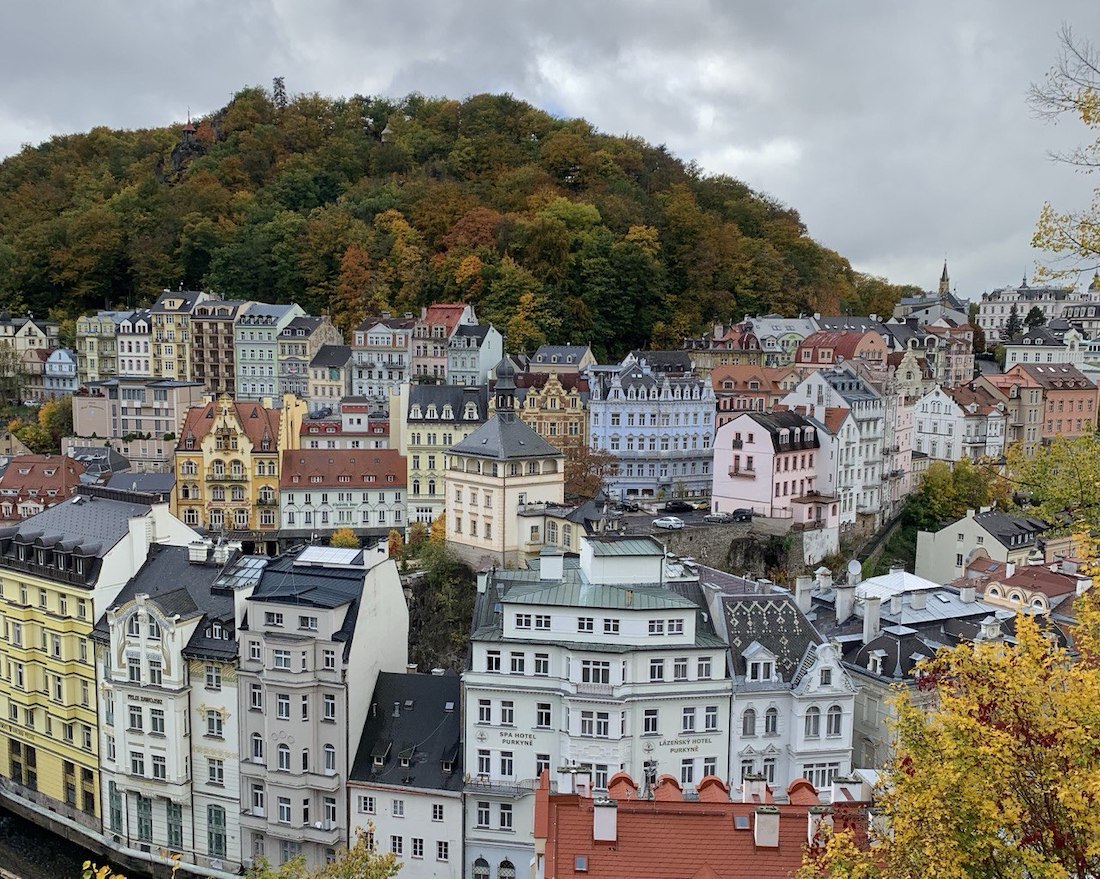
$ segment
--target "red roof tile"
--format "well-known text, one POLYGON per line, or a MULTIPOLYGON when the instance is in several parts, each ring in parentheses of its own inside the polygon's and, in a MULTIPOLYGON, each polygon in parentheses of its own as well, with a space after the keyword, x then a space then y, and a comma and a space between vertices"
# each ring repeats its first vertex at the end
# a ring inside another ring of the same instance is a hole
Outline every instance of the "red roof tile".
POLYGON ((280 479, 280 489, 364 488, 368 487, 382 490, 402 488, 406 485, 406 459, 395 449, 307 449, 283 451, 280 479))

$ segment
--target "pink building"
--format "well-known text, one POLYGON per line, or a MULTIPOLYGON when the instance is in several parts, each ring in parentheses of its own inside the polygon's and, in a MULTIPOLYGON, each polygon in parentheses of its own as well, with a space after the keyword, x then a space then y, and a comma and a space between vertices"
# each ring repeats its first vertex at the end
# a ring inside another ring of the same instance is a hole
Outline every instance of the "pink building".
POLYGON ((777 411, 771 414, 748 412, 738 415, 717 430, 714 442, 714 456, 712 504, 714 512, 728 512, 740 508, 751 508, 756 515, 794 519, 804 527, 815 520, 836 524, 836 502, 817 493, 818 471, 821 445, 816 424, 801 414, 789 411, 777 411))
POLYGON ((448 342, 459 325, 476 325, 477 321, 473 306, 463 303, 438 303, 422 309, 421 317, 413 326, 412 353, 412 378, 431 378, 441 383, 446 380, 448 342))

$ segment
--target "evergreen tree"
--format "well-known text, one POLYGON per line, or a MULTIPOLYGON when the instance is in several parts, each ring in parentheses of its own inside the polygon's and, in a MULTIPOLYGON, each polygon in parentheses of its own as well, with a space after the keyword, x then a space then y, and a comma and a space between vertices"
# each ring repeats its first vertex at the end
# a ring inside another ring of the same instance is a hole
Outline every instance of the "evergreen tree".
POLYGON ((1014 302, 1010 308, 1009 316, 1004 329, 1003 333, 1004 339, 1011 340, 1021 333, 1023 327, 1021 322, 1016 304, 1014 302))
POLYGON ((1033 306, 1027 314, 1024 320, 1025 325, 1030 329, 1046 324, 1046 318, 1042 310, 1037 306, 1033 306))

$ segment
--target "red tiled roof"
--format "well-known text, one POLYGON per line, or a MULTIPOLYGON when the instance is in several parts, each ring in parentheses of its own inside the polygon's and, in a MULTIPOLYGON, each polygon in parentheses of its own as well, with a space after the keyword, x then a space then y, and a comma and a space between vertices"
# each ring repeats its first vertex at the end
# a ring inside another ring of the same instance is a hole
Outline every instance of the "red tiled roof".
MULTIPOLYGON (((229 402, 229 406, 234 413, 243 430, 256 449, 259 449, 261 441, 266 437, 271 440, 270 450, 275 452, 279 438, 280 410, 265 408, 257 402, 229 402)), ((180 433, 180 443, 176 450, 183 450, 183 444, 189 436, 193 436, 197 444, 213 427, 222 405, 222 401, 214 401, 201 406, 189 409, 180 433)))
POLYGON ((43 509, 54 506, 74 494, 86 469, 85 465, 65 455, 29 455, 13 456, 0 479, 0 521, 20 521, 23 517, 18 510, 21 503, 30 502, 39 505, 43 509), (12 507, 9 513, 4 514, 4 505, 12 507))
POLYGON ((1072 594, 1077 591, 1078 578, 1068 575, 1052 571, 1047 567, 1038 565, 1018 567, 1013 575, 1000 581, 1004 586, 1009 587, 1015 586, 1035 592, 1039 592, 1049 597, 1072 594))
MULTIPOLYGON (((854 358, 856 350, 868 336, 874 337, 878 334, 873 332, 818 330, 806 337, 798 346, 799 350, 833 349, 834 357, 839 356, 849 359, 854 358)), ((881 347, 885 347, 884 341, 881 347)))
POLYGON ((791 370, 785 368, 765 367, 747 364, 714 367, 709 375, 714 392, 719 395, 737 392, 747 392, 751 393, 764 392, 775 394, 784 393, 778 382, 791 370), (752 390, 748 388, 748 382, 756 379, 760 384, 760 388, 752 390), (728 380, 735 386, 731 389, 722 387, 728 380))
POLYGON ((467 307, 466 303, 439 303, 428 306, 420 322, 432 326, 441 324, 445 326, 448 336, 454 330, 467 307))
POLYGON ((842 407, 827 407, 825 411, 825 417, 824 422, 827 429, 834 435, 838 432, 845 419, 849 416, 850 410, 842 407))
POLYGON ((984 415, 988 415, 995 411, 1004 412, 1003 408, 999 407, 1000 401, 987 389, 980 386, 973 386, 962 385, 954 387, 946 387, 941 389, 960 406, 965 410, 972 404, 977 407, 977 412, 984 415))
MULTIPOLYGON (((754 829, 758 803, 730 801, 724 781, 709 776, 697 785, 698 800, 684 800, 678 781, 669 775, 659 778, 651 799, 638 799, 632 780, 616 776, 608 791, 616 802, 614 840, 594 840, 594 800, 580 794, 549 794, 548 776, 544 776, 536 793, 534 830, 536 838, 545 840, 544 876, 548 879, 595 877, 606 879, 680 879, 693 876, 732 879, 747 877, 789 877, 801 866, 810 824, 810 807, 820 805, 816 790, 803 779, 791 784, 791 804, 769 805, 778 815, 778 846, 757 846, 754 829)), ((843 801, 834 807, 833 817, 835 829, 854 828, 863 839, 866 803, 843 801)))
MULTIPOLYGON (((543 388, 549 379, 551 373, 545 372, 522 372, 516 374, 514 378, 516 387, 522 389, 535 388, 539 389, 543 388)), ((565 372, 567 373, 555 373, 563 389, 568 392, 575 388, 580 392, 587 392, 589 388, 588 379, 577 373, 565 372)))
POLYGON ((406 458, 394 449, 309 449, 283 451, 280 478, 280 489, 337 488, 375 488, 380 490, 402 488, 406 485, 406 458))

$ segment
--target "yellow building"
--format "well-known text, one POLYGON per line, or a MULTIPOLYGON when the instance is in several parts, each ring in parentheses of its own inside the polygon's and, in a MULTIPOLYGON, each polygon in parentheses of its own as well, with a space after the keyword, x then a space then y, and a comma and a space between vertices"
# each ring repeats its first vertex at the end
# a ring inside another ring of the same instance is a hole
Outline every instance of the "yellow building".
POLYGON ((94 649, 88 639, 96 620, 145 561, 152 542, 185 545, 199 536, 170 515, 167 504, 149 505, 124 492, 82 486, 77 496, 0 532, 0 632, 4 640, 0 683, 0 795, 48 809, 98 830, 100 826, 97 697, 94 649))
POLYGON ((279 524, 278 505, 281 452, 300 448, 300 429, 308 406, 293 394, 285 394, 279 409, 256 402, 235 402, 227 396, 188 411, 175 452, 176 481, 173 491, 173 512, 189 525, 241 541, 247 554, 253 551, 275 553, 279 524))

